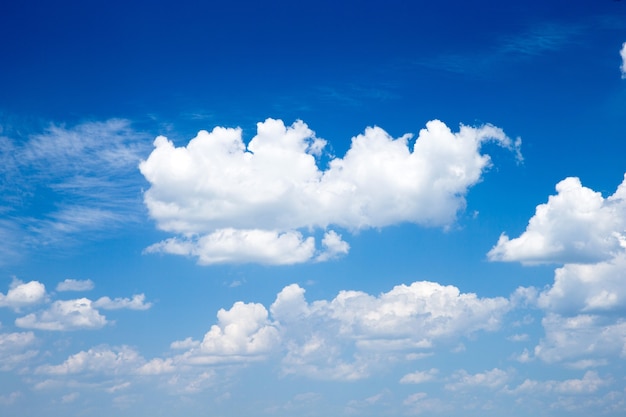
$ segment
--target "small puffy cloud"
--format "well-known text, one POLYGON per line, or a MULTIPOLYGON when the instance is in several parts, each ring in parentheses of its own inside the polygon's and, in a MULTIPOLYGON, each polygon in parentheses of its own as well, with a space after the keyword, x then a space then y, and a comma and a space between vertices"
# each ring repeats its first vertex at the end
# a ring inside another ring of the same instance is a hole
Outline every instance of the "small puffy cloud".
POLYGON ((621 49, 620 53, 622 61, 621 67, 620 67, 623 79, 626 79, 626 42, 624 42, 621 49))
POLYGON ((57 375, 68 375, 86 373, 103 374, 107 375, 116 374, 126 374, 133 373, 139 366, 143 365, 145 361, 134 349, 124 346, 112 349, 106 346, 98 346, 85 351, 80 352, 71 356, 61 364, 57 365, 42 365, 35 369, 36 374, 57 375))
POLYGON ((32 313, 16 319, 15 323, 18 327, 45 330, 60 331, 90 329, 98 329, 107 324, 106 318, 99 313, 94 307, 92 301, 86 298, 63 301, 55 301, 47 310, 36 313, 32 313))
POLYGON ((141 375, 157 375, 171 373, 177 370, 176 365, 175 367, 174 362, 171 358, 163 359, 159 358, 155 358, 137 368, 136 372, 141 375))
POLYGON ((508 337, 507 336, 507 340, 514 342, 524 342, 529 340, 529 335, 525 333, 521 333, 523 334, 515 334, 508 337))
POLYGON ((170 348, 176 350, 185 350, 197 347, 200 345, 200 342, 192 339, 193 338, 189 337, 181 341, 175 341, 170 344, 170 348))
POLYGON ((350 247, 348 243, 342 240, 342 236, 332 230, 326 232, 322 240, 322 247, 325 249, 317 256, 316 260, 320 262, 339 257, 345 255, 349 252, 350 247))
POLYGON ((504 233, 488 254, 491 261, 517 261, 525 263, 591 263, 609 259, 619 252, 623 252, 626 244, 626 177, 615 193, 605 199, 600 193, 583 186, 578 178, 569 177, 556 185, 557 195, 550 196, 547 203, 537 206, 535 214, 530 220, 525 232, 517 238, 511 239, 504 233))
POLYGON ((474 374, 470 374, 463 370, 456 372, 452 378, 455 381, 445 385, 445 389, 452 391, 456 391, 470 389, 478 387, 484 387, 492 389, 497 389, 503 387, 509 379, 509 375, 507 372, 497 368, 492 369, 492 370, 474 374))
POLYGON ((314 236, 303 236, 298 230, 326 229, 332 225, 351 231, 408 222, 431 226, 447 226, 465 206, 465 197, 470 187, 476 184, 490 164, 490 157, 480 153, 481 145, 489 140, 518 153, 520 141, 511 141, 500 128, 489 125, 476 128, 463 125, 456 134, 440 121, 429 121, 410 148, 411 134, 394 139, 379 127, 367 128, 364 133, 353 138, 351 146, 343 158, 331 158, 325 171, 319 168, 317 157, 323 153, 326 142, 318 137, 300 120, 287 127, 281 120, 268 119, 257 124, 257 135, 245 146, 241 129, 214 128, 212 132, 202 131, 184 147, 177 147, 162 135, 154 141, 155 148, 147 159, 140 164, 140 170, 151 186, 143 195, 146 206, 160 228, 178 235, 148 248, 147 252, 162 252, 197 257, 200 264, 224 262, 253 262, 285 264, 315 260, 324 261, 349 252, 349 246, 335 231, 328 231, 322 241, 322 250, 316 249, 314 236))
POLYGON ((130 298, 118 298, 112 299, 106 296, 100 298, 93 303, 94 307, 103 309, 108 310, 125 309, 138 310, 145 310, 149 309, 153 305, 150 303, 145 301, 145 296, 142 292, 142 294, 137 294, 130 298))
POLYGON ((23 307, 31 306, 39 304, 45 301, 46 297, 45 285, 37 281, 31 281, 27 283, 14 279, 6 295, 1 293, 0 294, 0 307, 8 307, 17 310, 23 307))
POLYGON ((400 383, 405 384, 419 384, 433 380, 439 372, 437 369, 433 368, 428 371, 418 371, 404 375, 400 380, 400 383))
POLYGON ((56 290, 60 292, 71 291, 88 291, 94 289, 94 283, 90 279, 84 280, 65 279, 64 281, 57 284, 56 290))
POLYGON ((193 347, 184 354, 184 362, 195 364, 209 364, 227 361, 239 361, 256 360, 265 356, 278 344, 279 338, 278 330, 269 322, 267 309, 263 305, 255 303, 244 303, 239 301, 234 304, 230 310, 220 309, 217 314, 218 322, 205 335, 202 341, 198 345, 191 340, 182 343, 193 347))

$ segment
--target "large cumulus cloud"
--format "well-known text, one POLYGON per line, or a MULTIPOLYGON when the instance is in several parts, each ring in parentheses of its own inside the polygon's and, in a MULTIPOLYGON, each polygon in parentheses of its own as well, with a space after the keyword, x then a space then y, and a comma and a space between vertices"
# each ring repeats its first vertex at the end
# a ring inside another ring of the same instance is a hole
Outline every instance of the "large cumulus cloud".
POLYGON ((623 315, 626 310, 626 178, 614 193, 605 198, 598 192, 583 186, 578 178, 567 178, 556 185, 557 194, 549 197, 548 202, 538 206, 524 233, 516 238, 510 239, 504 233, 489 254, 490 259, 502 261, 518 261, 529 264, 550 262, 561 264, 554 272, 554 282, 538 293, 535 304, 547 313, 541 322, 546 334, 534 349, 534 356, 546 362, 562 362, 572 367, 583 368, 607 364, 609 358, 626 356, 626 327, 623 315))
POLYGON ((614 194, 605 198, 598 192, 583 186, 579 178, 571 177, 563 180, 556 185, 557 194, 549 197, 548 202, 537 206, 535 214, 530 220, 525 232, 517 238, 510 239, 506 234, 502 234, 499 240, 488 255, 491 260, 502 261, 517 261, 525 263, 591 263, 609 259, 624 249, 626 225, 626 179, 618 187, 614 194))
POLYGON ((177 147, 162 135, 154 141, 155 148, 147 159, 140 164, 140 170, 151 185, 144 197, 146 206, 160 228, 176 235, 150 247, 148 251, 164 252, 197 257, 199 262, 205 264, 224 262, 298 263, 312 259, 324 260, 346 253, 350 247, 332 227, 353 231, 368 228, 379 228, 403 222, 432 226, 450 225, 464 206, 467 190, 479 181, 490 162, 489 156, 480 153, 481 144, 491 140, 506 148, 519 150, 520 141, 511 141, 500 128, 489 125, 478 127, 461 126, 459 132, 452 132, 442 121, 429 121, 410 147, 411 134, 395 139, 379 127, 367 128, 364 133, 353 138, 350 148, 343 157, 331 157, 325 170, 318 167, 326 145, 302 120, 287 126, 280 120, 268 119, 257 124, 257 135, 245 146, 241 130, 217 127, 210 132, 202 131, 185 146, 177 147), (325 245, 317 247, 313 233, 315 229, 326 230, 325 245))

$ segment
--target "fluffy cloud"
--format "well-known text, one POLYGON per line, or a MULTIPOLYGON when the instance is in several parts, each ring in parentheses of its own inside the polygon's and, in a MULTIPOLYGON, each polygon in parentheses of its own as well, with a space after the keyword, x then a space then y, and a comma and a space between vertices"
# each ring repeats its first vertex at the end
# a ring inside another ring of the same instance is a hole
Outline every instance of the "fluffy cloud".
POLYGON ((400 285, 377 297, 359 291, 342 291, 331 301, 322 300, 309 303, 304 299, 304 289, 294 284, 284 288, 278 295, 270 310, 280 329, 284 347, 287 351, 283 361, 283 372, 302 374, 315 378, 351 380, 367 377, 372 369, 393 359, 398 354, 419 351, 427 351, 437 343, 446 343, 477 331, 497 329, 503 314, 508 310, 509 301, 501 298, 481 299, 474 294, 461 294, 457 288, 429 282, 416 282, 410 285, 400 285))
POLYGON ((567 264, 561 268, 556 269, 553 285, 542 292, 538 299, 538 305, 547 310, 567 315, 581 313, 603 313, 620 312, 626 310, 626 281, 624 275, 626 268, 626 253, 621 253, 612 259, 594 264, 567 264))
POLYGON ((622 61, 621 67, 620 67, 623 79, 626 78, 626 42, 624 42, 621 49, 620 53, 622 61))
POLYGON ((456 372, 452 377, 455 381, 445 385, 446 390, 455 391, 468 389, 476 387, 486 387, 492 389, 497 389, 503 387, 509 379, 509 374, 505 371, 495 368, 493 369, 482 373, 470 374, 463 370, 456 372))
POLYGON ((547 203, 537 206, 535 214, 530 220, 525 232, 519 237, 511 239, 505 234, 501 235, 500 239, 488 254, 490 259, 496 261, 517 261, 525 263, 590 263, 608 259, 620 252, 624 252, 626 225, 626 177, 614 194, 605 199, 601 194, 583 186, 578 178, 567 178, 556 185, 557 195, 550 196, 547 203))
POLYGON ((583 314, 567 317, 557 314, 549 313, 542 321, 546 334, 534 351, 535 356, 546 362, 563 362, 573 367, 578 368, 586 364, 590 366, 603 363, 602 359, 609 357, 626 357, 626 320, 620 318, 616 320, 612 318, 595 315, 583 314))
POLYGON ((60 365, 44 365, 37 368, 35 372, 39 374, 58 375, 66 375, 83 373, 114 374, 126 374, 135 372, 136 369, 146 361, 133 349, 126 346, 112 349, 106 346, 100 346, 72 355, 60 365))
POLYGON ((481 144, 491 140, 506 148, 519 150, 520 141, 513 142, 498 128, 488 125, 477 128, 462 126, 456 134, 440 121, 429 121, 410 150, 408 134, 395 139, 378 127, 366 129, 364 133, 352 139, 352 145, 343 158, 331 158, 325 170, 319 170, 317 157, 323 153, 326 142, 318 137, 300 120, 286 127, 281 120, 268 119, 257 125, 257 135, 245 146, 240 129, 215 128, 212 132, 202 131, 184 147, 176 147, 162 135, 154 141, 155 150, 140 165, 141 172, 151 185, 144 195, 145 204, 160 228, 180 236, 150 246, 149 252, 163 252, 197 257, 200 263, 234 262, 293 263, 314 259, 322 261, 347 252, 350 247, 333 231, 328 231, 322 242, 323 250, 316 250, 314 236, 304 237, 297 230, 327 229, 331 225, 349 230, 387 226, 403 222, 443 227, 454 221, 458 211, 464 207, 467 190, 479 181, 485 169, 490 166, 490 157, 480 153, 481 144))
MULTIPOLYGON (((297 374, 319 379, 354 380, 368 377, 373 370, 416 352, 427 355, 436 344, 454 343, 461 337, 480 331, 498 330, 502 316, 509 310, 510 302, 502 298, 479 298, 474 294, 462 294, 457 288, 428 282, 416 282, 410 285, 400 285, 378 296, 356 291, 342 291, 333 300, 320 300, 309 303, 304 296, 305 290, 296 284, 289 285, 279 292, 268 310, 262 304, 237 301, 229 310, 219 309, 216 322, 200 341, 189 338, 171 343, 171 349, 185 351, 169 358, 156 358, 142 365, 138 372, 142 374, 160 374, 191 369, 195 367, 228 363, 239 364, 280 356, 283 374, 297 374)), ((409 374, 403 378, 403 383, 416 383, 438 372, 434 369, 423 374, 409 374)))
POLYGON ((259 359, 267 354, 278 344, 279 338, 278 330, 269 322, 267 309, 262 304, 237 302, 229 310, 220 309, 217 314, 218 324, 212 326, 210 330, 206 333, 201 343, 184 354, 184 362, 194 364, 208 364, 226 361, 242 361, 259 359))
POLYGON ((36 343, 36 336, 31 332, 15 332, 13 333, 0 333, 0 371, 8 371, 24 364, 29 359, 33 357, 37 354, 37 351, 29 348, 36 343))
MULTIPOLYGON (((605 364, 608 357, 626 356, 626 324, 621 317, 626 308, 626 287, 624 283, 624 272, 626 265, 626 177, 613 195, 603 199, 601 194, 583 186, 577 178, 568 178, 557 184, 557 195, 551 196, 546 204, 539 205, 526 230, 520 237, 511 240, 504 234, 489 254, 491 260, 518 261, 529 263, 556 262, 565 264, 555 270, 553 283, 534 296, 531 289, 524 289, 531 292, 527 299, 547 313, 542 322, 545 335, 534 350, 534 357, 550 363, 559 362, 574 368, 583 368, 605 364)), ((518 359, 525 361, 533 359, 529 351, 525 351, 518 359)))
POLYGON ((198 257, 198 264, 205 265, 219 263, 252 262, 270 264, 289 264, 305 262, 315 254, 315 241, 313 237, 304 238, 300 232, 294 231, 279 233, 280 232, 255 229, 247 230, 240 230, 230 228, 218 230, 208 235, 204 235, 196 239, 192 238, 183 239, 173 238, 152 245, 146 249, 147 254, 159 252, 198 257))
POLYGON ((112 299, 106 296, 100 298, 93 303, 94 307, 103 309, 108 310, 125 309, 138 310, 145 310, 149 309, 153 305, 149 302, 145 303, 145 294, 139 294, 133 295, 132 299, 126 298, 118 298, 112 299))
POLYGON ((58 300, 53 303, 48 310, 36 313, 32 313, 16 319, 15 324, 20 327, 43 330, 64 331, 69 330, 92 329, 97 329, 102 327, 107 324, 106 318, 99 313, 93 306, 92 300, 85 298, 63 301, 58 300))
POLYGON ((66 279, 57 285, 56 290, 60 292, 69 291, 88 291, 93 289, 94 285, 93 281, 89 280, 82 280, 66 279))
POLYGON ((46 297, 45 285, 37 281, 31 281, 27 283, 14 279, 6 295, 1 293, 0 294, 0 307, 7 307, 18 310, 23 307, 31 306, 39 304, 45 301, 46 297))
POLYGON ((428 371, 418 371, 404 375, 400 380, 400 383, 405 384, 418 384, 426 382, 433 380, 439 371, 433 368, 428 371))

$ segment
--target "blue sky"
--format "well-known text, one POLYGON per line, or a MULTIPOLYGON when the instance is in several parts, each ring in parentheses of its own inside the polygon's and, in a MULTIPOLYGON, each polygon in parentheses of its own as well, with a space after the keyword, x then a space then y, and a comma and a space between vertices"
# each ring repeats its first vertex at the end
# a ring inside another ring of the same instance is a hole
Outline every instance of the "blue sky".
POLYGON ((570 2, 365 2, 267 2, 4 2, 0 7, 0 186, 0 414, 4 416, 178 416, 379 416, 383 415, 518 416, 623 415, 626 407, 626 189, 624 160, 626 131, 626 1, 570 2))

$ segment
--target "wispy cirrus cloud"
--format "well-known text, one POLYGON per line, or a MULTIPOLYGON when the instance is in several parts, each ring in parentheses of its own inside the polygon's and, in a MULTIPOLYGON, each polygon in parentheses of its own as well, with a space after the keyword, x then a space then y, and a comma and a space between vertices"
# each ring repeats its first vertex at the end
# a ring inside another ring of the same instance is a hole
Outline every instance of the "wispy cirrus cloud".
POLYGON ((51 125, 41 131, 25 135, 18 135, 13 129, 0 139, 0 207, 5 219, 0 227, 0 233, 8 235, 13 239, 2 239, 7 252, 20 250, 8 242, 20 242, 21 248, 60 243, 81 232, 101 233, 139 219, 141 210, 140 193, 142 180, 135 167, 148 150, 149 138, 146 134, 135 130, 127 120, 112 119, 102 122, 86 122, 73 126, 51 125))
POLYGON ((450 72, 477 75, 485 74, 494 66, 506 63, 515 63, 535 57, 556 51, 576 41, 585 29, 585 25, 567 25, 553 22, 537 24, 520 33, 503 37, 490 44, 484 45, 482 50, 470 52, 458 52, 446 53, 419 61, 420 65, 444 70, 450 72))

